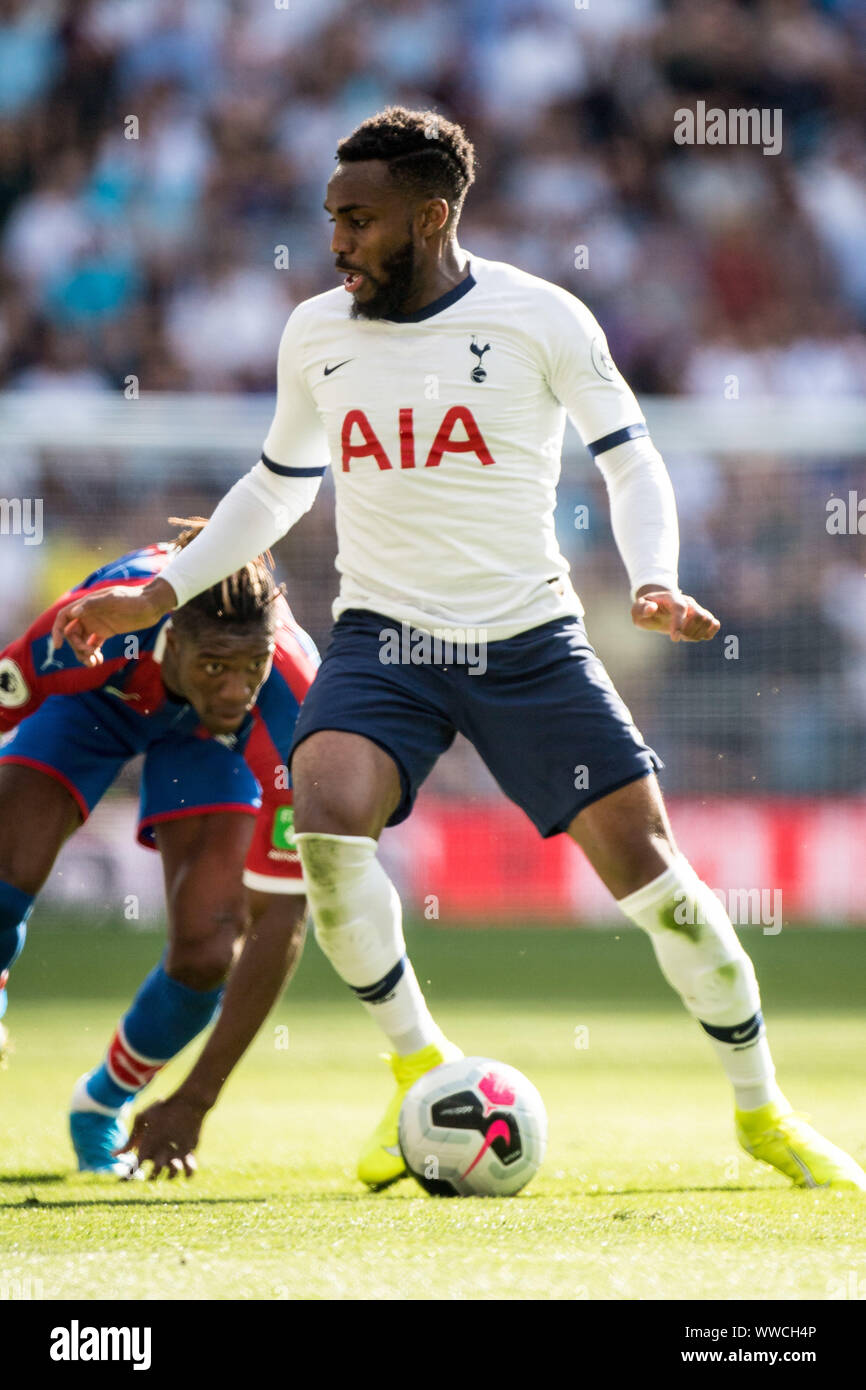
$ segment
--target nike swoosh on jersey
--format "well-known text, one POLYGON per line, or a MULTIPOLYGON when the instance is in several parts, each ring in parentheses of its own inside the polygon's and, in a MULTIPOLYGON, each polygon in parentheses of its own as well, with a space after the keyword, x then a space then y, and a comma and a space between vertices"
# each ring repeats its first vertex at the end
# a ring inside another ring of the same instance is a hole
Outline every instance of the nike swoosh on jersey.
POLYGON ((324 368, 324 376, 328 376, 343 366, 356 359, 346 359, 332 367, 326 365, 324 368))

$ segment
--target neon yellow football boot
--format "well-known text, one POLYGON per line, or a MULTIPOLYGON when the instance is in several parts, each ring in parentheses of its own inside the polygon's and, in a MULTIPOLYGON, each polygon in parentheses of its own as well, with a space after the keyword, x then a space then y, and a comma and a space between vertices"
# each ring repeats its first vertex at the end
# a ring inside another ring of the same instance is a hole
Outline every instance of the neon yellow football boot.
POLYGON ((737 1138, 741 1146, 753 1157, 785 1174, 798 1187, 831 1187, 835 1189, 866 1190, 866 1173, 852 1157, 818 1133, 802 1116, 772 1103, 755 1110, 735 1112, 737 1138))
POLYGON ((362 1150, 357 1169, 358 1179, 375 1191, 385 1188, 406 1175, 406 1167, 399 1147, 398 1124, 402 1103, 411 1086, 422 1076, 443 1063, 458 1060, 464 1056, 460 1049, 443 1039, 442 1044, 432 1043, 415 1053, 404 1056, 393 1054, 384 1056, 391 1066, 397 1086, 381 1120, 362 1150))

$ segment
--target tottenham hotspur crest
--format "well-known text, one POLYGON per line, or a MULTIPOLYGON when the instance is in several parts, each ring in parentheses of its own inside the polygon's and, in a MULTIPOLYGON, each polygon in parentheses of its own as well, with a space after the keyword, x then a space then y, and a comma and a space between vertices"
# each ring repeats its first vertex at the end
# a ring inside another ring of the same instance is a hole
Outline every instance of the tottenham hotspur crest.
POLYGON ((470 374, 472 380, 477 383, 481 383, 486 379, 487 373, 482 364, 483 355, 491 349, 489 343, 482 348, 477 345, 477 340, 474 334, 469 349, 478 359, 478 365, 473 368, 470 374))

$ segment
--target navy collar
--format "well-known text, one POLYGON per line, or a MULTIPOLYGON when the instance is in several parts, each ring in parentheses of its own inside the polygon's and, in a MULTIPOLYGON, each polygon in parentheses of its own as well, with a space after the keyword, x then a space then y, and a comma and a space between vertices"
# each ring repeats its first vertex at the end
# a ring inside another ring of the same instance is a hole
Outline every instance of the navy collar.
POLYGON ((450 290, 427 305, 415 312, 403 314, 395 313, 383 321, 398 323, 416 323, 427 319, 439 313, 456 302, 471 290, 476 284, 475 278, 470 270, 467 276, 450 290))

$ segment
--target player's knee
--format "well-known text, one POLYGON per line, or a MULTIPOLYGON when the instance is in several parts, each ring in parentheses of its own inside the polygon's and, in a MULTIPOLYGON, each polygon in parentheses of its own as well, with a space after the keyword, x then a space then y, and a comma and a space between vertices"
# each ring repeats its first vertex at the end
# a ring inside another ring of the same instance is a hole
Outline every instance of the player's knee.
POLYGON ((225 981, 231 968, 238 940, 246 927, 246 916, 241 903, 208 910, 201 909, 193 922, 173 920, 165 968, 170 977, 192 989, 201 990, 213 989, 225 981))
POLYGON ((294 823, 297 831, 304 833, 370 837, 376 839, 400 800, 401 790, 399 772, 391 757, 366 738, 334 731, 322 731, 303 741, 295 751, 292 760, 294 823))
POLYGON ((223 944, 208 943, 195 946, 185 945, 173 951, 169 950, 165 965, 166 975, 193 990, 206 991, 216 988, 226 980, 233 960, 233 948, 223 944))
POLYGON ((296 785, 294 793, 294 824, 296 832, 328 835, 355 836, 376 835, 379 829, 379 818, 376 807, 372 805, 360 787, 351 785, 348 781, 328 779, 300 788, 296 785))

